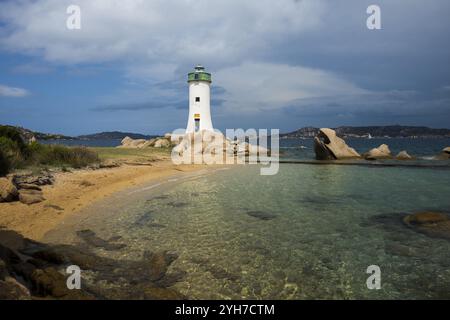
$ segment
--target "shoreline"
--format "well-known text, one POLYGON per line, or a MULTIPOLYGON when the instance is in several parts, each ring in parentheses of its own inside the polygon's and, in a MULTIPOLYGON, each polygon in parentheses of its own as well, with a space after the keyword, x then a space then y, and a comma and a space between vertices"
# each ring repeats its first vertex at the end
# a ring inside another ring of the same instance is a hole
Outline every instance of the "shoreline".
POLYGON ((59 172, 54 174, 55 181, 53 185, 41 186, 45 200, 39 203, 29 205, 18 202, 10 202, 0 203, 0 228, 12 230, 21 234, 27 238, 38 241, 42 239, 46 233, 57 227, 62 221, 77 214, 81 210, 97 201, 104 199, 116 192, 141 185, 167 177, 179 175, 185 172, 192 172, 208 168, 204 165, 175 165, 169 160, 159 160, 147 165, 137 164, 123 164, 117 167, 96 169, 79 169, 72 172, 59 172))

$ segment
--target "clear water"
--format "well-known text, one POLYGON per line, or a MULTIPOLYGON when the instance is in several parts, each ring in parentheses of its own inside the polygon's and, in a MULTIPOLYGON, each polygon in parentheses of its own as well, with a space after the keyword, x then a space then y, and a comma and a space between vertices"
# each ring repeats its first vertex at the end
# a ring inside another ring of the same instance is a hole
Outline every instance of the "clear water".
POLYGON ((192 299, 382 299, 450 298, 450 240, 431 238, 406 227, 401 222, 401 215, 426 209, 450 211, 450 170, 442 169, 394 168, 379 168, 352 166, 322 166, 299 164, 281 164, 279 174, 272 176, 260 176, 258 166, 237 166, 211 174, 204 172, 187 175, 176 181, 170 178, 155 184, 119 193, 92 206, 47 235, 48 242, 80 243, 75 231, 88 228, 96 232, 99 237, 121 236, 127 247, 116 251, 95 250, 97 254, 118 259, 139 259, 146 250, 156 251, 163 250, 176 251, 179 255, 168 271, 181 270, 186 272, 186 276, 172 287, 192 299), (378 265, 381 269, 381 290, 368 290, 366 284, 368 265, 378 265))

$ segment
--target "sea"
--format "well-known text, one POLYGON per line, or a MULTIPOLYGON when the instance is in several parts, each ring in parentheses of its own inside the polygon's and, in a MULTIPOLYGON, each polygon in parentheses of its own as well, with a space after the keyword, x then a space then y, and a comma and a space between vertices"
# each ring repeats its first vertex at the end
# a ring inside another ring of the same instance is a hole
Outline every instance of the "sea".
MULTIPOLYGON (((149 250, 155 252, 166 251, 176 253, 177 257, 167 271, 184 275, 170 287, 190 299, 450 299, 450 238, 424 233, 405 224, 403 220, 407 215, 422 211, 450 212, 450 161, 432 161, 432 157, 450 144, 450 139, 413 139, 375 138, 371 139, 346 139, 347 143, 361 153, 386 142, 394 154, 403 150, 416 157, 416 166, 397 165, 393 166, 337 165, 317 165, 309 162, 314 160, 313 141, 309 139, 284 139, 280 140, 281 160, 300 160, 299 163, 281 163, 278 174, 271 176, 261 176, 259 165, 243 165, 186 173, 119 192, 106 199, 100 200, 68 219, 44 238, 46 242, 75 244, 84 242, 77 235, 77 231, 89 229, 102 239, 118 238, 124 247, 117 250, 92 249, 96 254, 117 260, 139 260, 149 250), (377 280, 380 286, 376 288, 370 285, 373 268, 379 271, 377 280)), ((109 287, 104 281, 94 285, 109 287)), ((105 142, 103 146, 113 146, 112 141, 105 142)))

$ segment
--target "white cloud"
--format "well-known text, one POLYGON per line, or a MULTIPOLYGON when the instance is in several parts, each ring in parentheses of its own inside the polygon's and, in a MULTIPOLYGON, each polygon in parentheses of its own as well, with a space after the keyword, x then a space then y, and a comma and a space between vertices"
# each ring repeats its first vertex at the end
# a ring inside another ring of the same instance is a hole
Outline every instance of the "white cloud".
POLYGON ((297 34, 315 27, 321 23, 320 19, 323 9, 322 0, 282 0, 275 2, 268 0, 247 1, 233 0, 222 1, 200 0, 169 1, 165 0, 144 1, 140 0, 117 1, 105 0, 80 0, 75 2, 81 7, 81 30, 68 30, 65 25, 67 1, 53 0, 25 1, 0 3, 0 20, 7 23, 0 35, 0 43, 5 49, 42 55, 48 60, 64 63, 95 62, 120 60, 131 63, 137 59, 140 62, 169 64, 195 61, 210 65, 214 63, 235 63, 253 51, 262 50, 276 42, 280 37, 297 34))
POLYGON ((22 88, 12 87, 4 85, 0 85, 0 96, 11 97, 23 97, 29 95, 29 92, 26 90, 22 88))
POLYGON ((221 70, 214 74, 213 81, 225 89, 226 93, 222 96, 227 100, 225 107, 230 110, 248 111, 261 110, 270 110, 282 108, 297 100, 335 96, 351 96, 365 94, 369 92, 334 74, 326 71, 298 66, 291 66, 282 64, 262 63, 258 63, 248 62, 236 67, 232 67, 221 70))

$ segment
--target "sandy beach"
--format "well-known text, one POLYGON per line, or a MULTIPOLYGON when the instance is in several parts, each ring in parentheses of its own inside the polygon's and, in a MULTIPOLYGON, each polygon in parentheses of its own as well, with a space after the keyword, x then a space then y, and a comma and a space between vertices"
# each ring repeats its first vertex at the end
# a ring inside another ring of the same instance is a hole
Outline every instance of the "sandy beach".
POLYGON ((166 177, 197 170, 204 169, 203 165, 175 165, 169 160, 165 159, 142 165, 124 164, 117 167, 97 169, 82 169, 69 172, 59 172, 54 174, 55 181, 53 185, 41 186, 45 201, 30 205, 19 202, 0 203, 0 215, 1 227, 16 231, 28 238, 35 240, 39 240, 50 230, 56 226, 64 219, 75 214, 81 209, 120 190, 146 183, 166 177))

